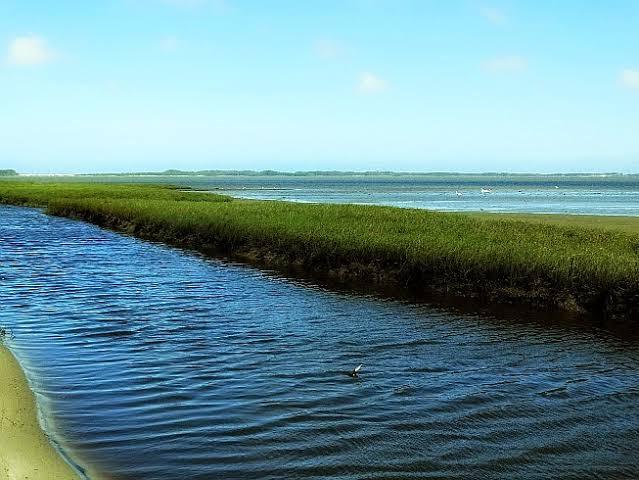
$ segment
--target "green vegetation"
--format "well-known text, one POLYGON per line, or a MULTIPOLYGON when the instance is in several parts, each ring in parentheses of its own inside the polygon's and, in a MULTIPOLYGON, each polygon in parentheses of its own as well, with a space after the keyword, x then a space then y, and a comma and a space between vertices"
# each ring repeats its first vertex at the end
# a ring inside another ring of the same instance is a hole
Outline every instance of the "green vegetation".
POLYGON ((28 181, 5 181, 0 182, 0 203, 19 205, 47 207, 53 201, 91 200, 98 202, 116 199, 122 201, 166 200, 177 202, 185 201, 214 203, 219 202, 230 202, 232 197, 205 193, 199 193, 182 190, 170 185, 103 184, 95 183, 55 183, 51 182, 39 183, 28 181))
POLYGON ((531 214, 481 213, 477 212, 472 214, 478 218, 493 219, 504 219, 522 221, 529 223, 538 224, 540 223, 554 225, 570 227, 595 228, 600 229, 622 231, 627 233, 639 235, 639 217, 617 216, 581 215, 541 214, 531 214))
POLYGON ((0 169, 0 177, 13 177, 18 176, 18 174, 15 170, 9 169, 0 169))
POLYGON ((609 217, 592 227, 590 217, 574 217, 510 216, 450 213, 372 206, 314 204, 237 200, 212 194, 181 191, 170 187, 104 184, 43 184, 0 181, 0 202, 44 206, 50 214, 78 218, 143 237, 206 251, 215 251, 269 266, 297 265, 306 272, 362 281, 481 297, 488 301, 521 302, 622 317, 639 316, 639 220, 609 217))

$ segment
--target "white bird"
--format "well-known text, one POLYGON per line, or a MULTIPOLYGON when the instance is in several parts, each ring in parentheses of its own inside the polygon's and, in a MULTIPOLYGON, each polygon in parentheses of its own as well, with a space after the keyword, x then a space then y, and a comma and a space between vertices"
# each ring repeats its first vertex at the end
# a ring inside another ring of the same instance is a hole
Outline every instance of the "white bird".
POLYGON ((459 197, 463 196, 463 193, 459 191, 456 191, 456 195, 459 197))
POLYGON ((354 377, 358 377, 358 373, 361 369, 363 365, 364 364, 360 364, 352 370, 349 374, 349 376, 354 377))
POLYGON ((481 193, 483 194, 487 194, 492 193, 492 189, 481 188, 481 193))

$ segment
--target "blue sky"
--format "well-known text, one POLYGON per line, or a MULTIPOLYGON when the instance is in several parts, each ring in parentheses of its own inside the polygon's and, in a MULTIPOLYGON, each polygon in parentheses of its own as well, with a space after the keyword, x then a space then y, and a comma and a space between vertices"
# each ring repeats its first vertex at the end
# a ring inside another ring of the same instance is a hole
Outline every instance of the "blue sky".
POLYGON ((314 1, 272 0, 99 0, 83 2, 67 0, 1 0, 0 15, 0 168, 14 168, 23 172, 74 172, 182 169, 214 169, 475 171, 547 172, 604 171, 639 172, 639 2, 632 0, 593 1, 369 0, 314 1))

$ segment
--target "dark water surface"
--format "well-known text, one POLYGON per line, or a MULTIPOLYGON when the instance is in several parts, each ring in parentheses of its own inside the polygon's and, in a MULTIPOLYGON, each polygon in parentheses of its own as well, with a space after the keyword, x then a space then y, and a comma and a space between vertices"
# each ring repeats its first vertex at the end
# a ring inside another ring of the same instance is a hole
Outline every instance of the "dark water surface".
POLYGON ((0 323, 12 330, 11 347, 19 357, 38 396, 48 428, 63 448, 95 478, 124 480, 169 479, 333 478, 338 479, 409 478, 639 478, 639 340, 591 325, 557 325, 551 329, 545 323, 451 313, 437 308, 331 292, 242 266, 228 264, 112 233, 80 222, 46 216, 35 210, 0 206, 0 323), (361 361, 365 365, 358 380, 343 374, 361 361))

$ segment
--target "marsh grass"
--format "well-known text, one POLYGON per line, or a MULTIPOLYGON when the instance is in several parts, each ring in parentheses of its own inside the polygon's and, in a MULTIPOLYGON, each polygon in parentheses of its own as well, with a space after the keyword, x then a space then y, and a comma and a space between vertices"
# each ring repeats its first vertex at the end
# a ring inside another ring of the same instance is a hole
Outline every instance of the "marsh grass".
POLYGON ((128 200, 161 200, 200 202, 231 202, 231 197, 213 194, 189 192, 170 185, 124 184, 94 183, 85 182, 73 183, 62 182, 58 183, 2 180, 0 184, 0 203, 33 206, 46 206, 54 199, 75 200, 90 199, 96 201, 111 199, 128 200))
POLYGON ((254 259, 259 263, 295 263, 310 272, 323 272, 357 278, 365 282, 389 282, 413 288, 432 288, 452 293, 480 296, 490 301, 516 302, 608 313, 619 316, 635 316, 639 302, 639 235, 627 227, 615 228, 613 223, 591 227, 586 220, 546 221, 536 218, 438 212, 377 206, 315 204, 241 200, 205 193, 186 192, 165 186, 97 184, 28 184, 17 182, 0 182, 0 202, 46 206, 50 214, 80 218, 97 224, 130 232, 139 236, 204 250, 213 250, 254 259))

